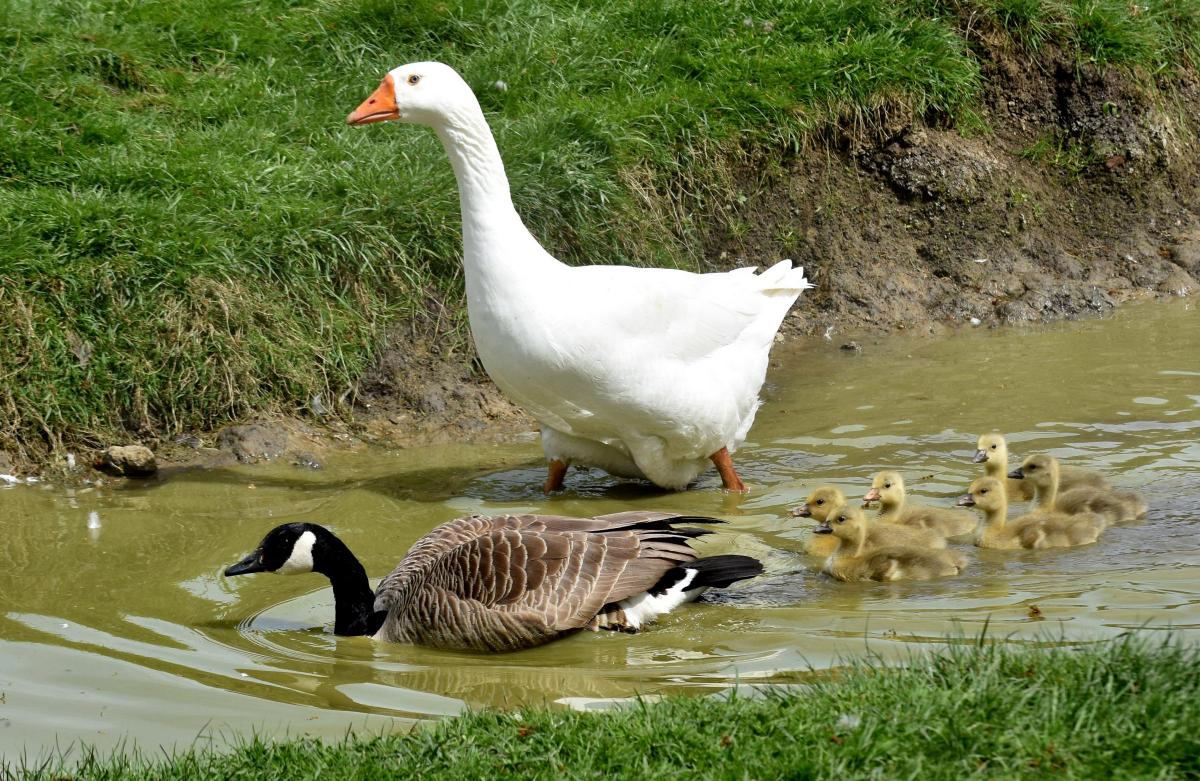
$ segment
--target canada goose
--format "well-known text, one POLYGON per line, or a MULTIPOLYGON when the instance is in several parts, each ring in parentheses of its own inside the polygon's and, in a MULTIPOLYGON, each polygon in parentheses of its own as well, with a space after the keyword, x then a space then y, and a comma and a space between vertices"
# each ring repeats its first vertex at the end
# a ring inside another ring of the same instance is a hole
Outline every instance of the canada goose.
POLYGON ((1143 518, 1147 510, 1145 503, 1137 493, 1129 491, 1117 491, 1086 485, 1079 485, 1068 490, 1061 489, 1061 468, 1056 458, 1043 454, 1035 454, 1026 458, 1020 467, 1011 472, 1010 476, 1031 481, 1037 492, 1037 506, 1044 510, 1055 510, 1072 514, 1089 512, 1098 514, 1109 524, 1143 518))
POLYGON ((536 646, 581 629, 634 630, 712 587, 719 588, 762 573, 761 562, 747 556, 725 555, 698 559, 688 541, 712 532, 676 523, 714 524, 721 520, 638 510, 590 518, 530 515, 460 518, 439 526, 416 542, 393 572, 371 591, 364 568, 346 545, 325 527, 310 523, 288 523, 271 530, 253 552, 224 571, 226 576, 263 572, 286 574, 317 572, 330 578, 335 600, 335 634, 368 635, 377 640, 461 650, 508 651, 536 646))
MULTIPOLYGON (((945 538, 934 530, 891 524, 872 523, 868 522, 868 544, 873 546, 904 545, 921 548, 940 549, 947 547, 945 538)), ((804 503, 792 511, 794 517, 810 517, 819 524, 824 522, 832 510, 847 503, 841 490, 833 486, 820 486, 810 493, 804 503)), ((827 557, 837 549, 838 540, 830 535, 821 535, 814 532, 807 541, 805 552, 812 556, 827 557)))
POLYGON ((966 565, 966 557, 956 551, 923 549, 909 546, 871 546, 868 537, 869 523, 864 513, 859 509, 844 505, 832 512, 823 524, 816 529, 815 533, 835 536, 840 545, 824 564, 824 572, 839 580, 846 581, 874 580, 887 581, 906 579, 927 579, 958 574, 966 565))
POLYGON ((871 488, 863 497, 864 506, 877 500, 880 505, 878 521, 887 524, 895 524, 931 530, 947 538, 954 538, 969 534, 975 529, 977 522, 970 514, 955 509, 906 504, 906 492, 903 477, 897 471, 885 470, 875 475, 871 488))
POLYGON ((986 476, 1001 480, 1005 484, 1008 501, 1027 501, 1034 498, 1034 488, 1030 482, 1007 477, 1008 469, 1008 454, 1006 441, 1003 435, 996 433, 981 435, 977 441, 977 449, 973 458, 973 463, 983 463, 986 476))
POLYGON ((1069 547, 1095 542, 1104 528, 1104 520, 1096 514, 1086 513, 1075 515, 1060 512, 1039 510, 1011 521, 1007 519, 1007 499, 1004 484, 996 478, 984 477, 976 480, 970 485, 968 492, 957 501, 959 506, 974 507, 984 513, 985 523, 975 542, 980 547, 1001 549, 1069 547))

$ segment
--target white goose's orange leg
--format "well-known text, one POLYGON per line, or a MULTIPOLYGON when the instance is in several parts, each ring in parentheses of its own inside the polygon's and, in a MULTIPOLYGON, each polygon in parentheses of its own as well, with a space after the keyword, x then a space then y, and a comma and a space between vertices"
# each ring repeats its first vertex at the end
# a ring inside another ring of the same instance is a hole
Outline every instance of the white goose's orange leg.
POLYGON ((737 474, 733 465, 728 449, 724 447, 710 456, 721 477, 724 489, 731 492, 742 493, 747 493, 748 490, 737 474))
POLYGON ((564 486, 564 480, 568 465, 565 461, 554 459, 549 462, 548 475, 543 487, 543 491, 548 494, 557 491, 562 490, 564 486))

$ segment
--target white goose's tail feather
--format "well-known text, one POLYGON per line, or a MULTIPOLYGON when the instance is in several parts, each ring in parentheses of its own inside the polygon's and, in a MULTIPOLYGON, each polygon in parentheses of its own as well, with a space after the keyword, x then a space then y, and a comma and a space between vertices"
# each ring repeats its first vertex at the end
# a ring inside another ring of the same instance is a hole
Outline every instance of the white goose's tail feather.
POLYGON ((816 287, 806 279, 803 267, 793 267, 791 259, 781 261, 768 268, 758 275, 758 279, 763 290, 769 292, 777 291, 798 294, 804 290, 816 287))

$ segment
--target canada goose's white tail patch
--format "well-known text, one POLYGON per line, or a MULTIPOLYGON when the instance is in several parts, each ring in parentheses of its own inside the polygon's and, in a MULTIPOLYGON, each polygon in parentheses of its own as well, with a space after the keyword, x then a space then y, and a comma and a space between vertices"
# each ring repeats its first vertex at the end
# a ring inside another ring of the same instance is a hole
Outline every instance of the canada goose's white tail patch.
POLYGON ((674 567, 667 571, 653 587, 647 591, 606 606, 596 617, 590 628, 634 631, 682 604, 696 599, 710 588, 724 588, 737 581, 759 575, 763 570, 762 563, 748 556, 730 554, 699 559, 687 564, 674 567))
POLYGON ((657 594, 649 591, 618 602, 618 607, 623 611, 628 628, 637 629, 684 603, 698 597, 703 588, 694 589, 695 594, 690 596, 686 587, 695 580, 698 570, 692 568, 680 567, 683 577, 665 590, 657 594))
POLYGON ((313 547, 316 541, 316 535, 311 531, 304 531, 297 539, 287 560, 276 570, 277 574, 290 575, 313 572, 313 547))

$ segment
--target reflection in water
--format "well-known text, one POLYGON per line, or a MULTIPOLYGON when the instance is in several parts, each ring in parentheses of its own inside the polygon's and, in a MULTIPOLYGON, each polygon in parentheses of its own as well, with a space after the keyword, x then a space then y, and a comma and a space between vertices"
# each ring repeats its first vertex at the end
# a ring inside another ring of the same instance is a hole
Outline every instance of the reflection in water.
POLYGON ((76 738, 113 742, 127 731, 143 741, 187 743, 205 728, 340 735, 348 725, 375 729, 477 706, 519 707, 547 703, 583 708, 636 695, 716 692, 738 684, 793 683, 866 650, 894 660, 952 636, 982 632, 1015 642, 1098 639, 1138 627, 1200 629, 1200 352, 1200 312, 1179 302, 1129 308, 1112 319, 1018 331, 969 331, 934 340, 909 337, 862 339, 863 353, 846 354, 818 341, 779 350, 753 440, 738 457, 750 495, 723 495, 716 475, 706 475, 695 491, 675 495, 589 471, 571 472, 566 495, 545 499, 538 489, 544 470, 536 441, 335 456, 318 472, 281 465, 187 473, 144 485, 69 490, 39 483, 0 490, 0 695, 0 753, 76 738), (219 574, 278 523, 304 519, 326 523, 348 542, 374 576, 388 573, 414 540, 440 521, 471 512, 536 511, 583 515, 650 507, 725 518, 729 524, 700 544, 705 553, 741 552, 764 560, 768 574, 681 610, 641 634, 582 634, 545 647, 507 655, 457 654, 332 636, 332 596, 319 577, 225 579, 219 574), (1153 508, 1145 522, 1111 528, 1096 546, 1045 552, 973 551, 966 575, 949 581, 838 585, 821 576, 801 552, 810 522, 787 514, 817 483, 834 483, 850 497, 862 497, 873 472, 886 465, 901 468, 918 500, 949 505, 977 473, 970 459, 978 433, 1004 428, 1015 457, 1037 450, 1113 474, 1116 485, 1141 489, 1153 508))

